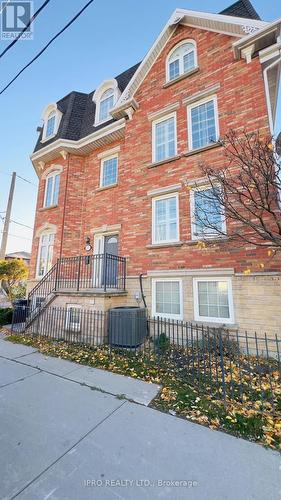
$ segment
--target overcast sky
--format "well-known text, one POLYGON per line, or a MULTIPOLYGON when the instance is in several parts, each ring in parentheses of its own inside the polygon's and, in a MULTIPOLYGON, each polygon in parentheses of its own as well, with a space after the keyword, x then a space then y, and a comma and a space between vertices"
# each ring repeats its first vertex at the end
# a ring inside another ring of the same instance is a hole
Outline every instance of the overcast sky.
MULTIPOLYGON (((0 97, 0 213, 5 210, 10 180, 9 174, 14 170, 21 176, 29 180, 32 184, 17 179, 12 219, 33 227, 37 188, 37 179, 29 158, 37 138, 36 127, 42 124, 41 119, 42 111, 47 104, 58 100, 73 90, 89 93, 93 90, 105 79, 113 77, 142 59, 176 7, 216 13, 225 8, 231 3, 226 0, 201 1, 195 0, 144 0, 140 1, 130 0, 96 0, 71 28, 30 68, 0 97)), ((58 0, 52 0, 36 21, 33 41, 21 41, 0 60, 0 83, 1 89, 25 63, 29 61, 58 30, 85 4, 87 0, 58 0)), ((12 223, 8 245, 8 251, 31 250, 32 230, 12 223)), ((280 17, 279 1, 254 0, 253 4, 263 20, 270 21, 280 17)), ((44 0, 34 0, 34 11, 42 4, 44 0)), ((0 41, 0 52, 4 49, 8 42, 0 41)), ((279 110, 278 128, 281 129, 281 119, 279 110)), ((0 220, 0 230, 4 227, 0 220)))

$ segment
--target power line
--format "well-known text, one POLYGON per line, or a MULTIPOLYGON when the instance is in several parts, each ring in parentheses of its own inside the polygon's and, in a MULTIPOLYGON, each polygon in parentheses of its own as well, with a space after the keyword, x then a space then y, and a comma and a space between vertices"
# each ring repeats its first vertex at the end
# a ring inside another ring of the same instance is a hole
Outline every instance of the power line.
POLYGON ((11 222, 18 225, 26 228, 33 229, 32 227, 16 221, 12 219, 10 219, 10 223, 11 222))
POLYGON ((57 33, 41 50, 28 64, 24 66, 8 84, 0 91, 0 95, 1 95, 18 79, 20 75, 38 59, 47 49, 56 39, 74 23, 80 16, 94 1, 95 0, 90 0, 64 27, 64 28, 57 33))
MULTIPOLYGON (((16 174, 17 178, 18 178, 36 187, 38 186, 29 180, 25 178, 24 178, 18 174, 16 174)), ((1 173, 8 176, 12 176, 12 174, 4 171, 2 170, 0 170, 0 174, 1 173)))
MULTIPOLYGON (((18 35, 0 54, 0 59, 15 45, 22 36, 28 29, 40 13, 47 5, 51 0, 46 0, 42 5, 34 14, 30 19, 26 26, 24 27, 18 35)), ((6 3, 1 12, 2 13, 5 9, 7 6, 9 2, 6 3)))
MULTIPOLYGON (((8 236, 16 237, 17 238, 26 240, 31 241, 33 240, 30 238, 28 238, 21 236, 9 233, 8 236)), ((3 233, 2 229, 0 232, 1 233, 3 233)))
POLYGON ((5 11, 8 5, 11 1, 12 0, 7 0, 7 2, 5 3, 0 11, 0 15, 5 11))

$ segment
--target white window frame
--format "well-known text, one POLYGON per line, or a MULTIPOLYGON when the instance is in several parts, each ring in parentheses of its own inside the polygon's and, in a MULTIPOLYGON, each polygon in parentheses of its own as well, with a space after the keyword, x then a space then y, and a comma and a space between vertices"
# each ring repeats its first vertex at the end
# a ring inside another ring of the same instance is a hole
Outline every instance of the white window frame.
POLYGON ((46 142, 55 137, 57 134, 61 120, 62 116, 62 114, 60 110, 58 110, 56 102, 48 105, 43 112, 42 118, 43 120, 43 130, 41 142, 46 142), (47 130, 48 120, 51 114, 52 114, 55 113, 55 121, 54 130, 53 134, 47 136, 47 130))
MULTIPOLYGON (((195 193, 200 191, 204 191, 213 188, 209 185, 200 186, 193 188, 190 192, 190 204, 191 226, 191 234, 192 240, 198 241, 198 240, 222 238, 224 235, 217 233, 208 233, 200 235, 196 235, 196 230, 195 207, 195 193)), ((225 215, 221 214, 222 227, 221 231, 226 234, 226 220, 225 215)), ((221 189, 221 186, 214 186, 217 187, 221 189)))
POLYGON ((208 102, 213 101, 214 105, 215 124, 216 132, 216 137, 215 141, 216 143, 219 139, 220 134, 219 129, 218 105, 217 101, 217 97, 216 95, 212 95, 199 100, 198 100, 187 106, 187 110, 188 132, 188 147, 189 151, 196 151, 196 149, 200 150, 202 148, 210 146, 212 143, 207 144, 198 148, 193 148, 192 129, 192 124, 191 113, 192 109, 197 107, 208 102))
POLYGON ((177 154, 177 115, 176 111, 163 116, 162 117, 158 119, 152 121, 152 161, 153 163, 164 162, 176 156, 177 154), (174 117, 174 123, 175 145, 175 152, 173 156, 171 157, 167 157, 161 160, 156 160, 156 125, 169 119, 174 117))
POLYGON ((101 124, 106 123, 114 118, 110 115, 107 119, 99 121, 101 120, 99 118, 100 114, 100 105, 101 99, 103 95, 107 90, 111 89, 113 90, 114 100, 112 109, 113 109, 117 102, 121 94, 121 93, 118 87, 118 83, 116 79, 112 79, 110 80, 106 80, 98 87, 94 93, 93 97, 93 101, 94 101, 96 105, 94 126, 97 126, 101 124))
POLYGON ((195 321, 200 321, 210 323, 230 324, 234 324, 234 307, 233 300, 232 283, 232 279, 228 277, 201 277, 199 278, 193 278, 193 287, 194 309, 194 317, 195 321), (201 316, 199 314, 199 302, 198 283, 207 281, 218 282, 226 282, 228 285, 228 294, 229 312, 230 318, 220 318, 201 316))
MULTIPOLYGON (((56 170, 51 172, 46 176, 45 181, 45 185, 44 202, 43 206, 44 208, 48 208, 53 207, 58 205, 58 200, 56 204, 53 203, 54 193, 55 182, 55 178, 56 176, 60 176, 60 172, 56 170), (46 206, 47 196, 47 192, 48 180, 51 178, 53 178, 52 191, 51 198, 52 202, 50 205, 46 206)), ((60 193, 60 185, 59 187, 59 191, 60 193)), ((58 199, 59 197, 59 193, 58 194, 58 199)))
POLYGON ((46 269, 46 265, 44 271, 45 271, 43 275, 39 275, 40 259, 42 243, 42 240, 44 236, 48 236, 53 235, 54 237, 53 246, 52 263, 51 268, 53 265, 53 256, 54 252, 55 236, 55 232, 51 231, 45 231, 40 234, 40 237, 39 242, 37 255, 36 272, 36 279, 42 280, 41 279, 50 271, 46 269))
POLYGON ((81 319, 82 319, 80 314, 79 319, 80 320, 78 326, 76 326, 77 324, 75 323, 71 324, 70 317, 70 309, 76 309, 81 311, 82 310, 82 306, 79 304, 67 304, 66 318, 65 325, 66 330, 73 332, 81 332, 81 323, 82 323, 81 319))
POLYGON ((180 241, 180 236, 179 215, 179 194, 178 192, 175 192, 164 195, 155 197, 152 198, 152 244, 159 245, 169 243, 175 243, 180 241), (169 199, 170 198, 176 198, 177 221, 177 237, 176 239, 168 240, 162 240, 160 241, 156 240, 156 226, 155 222, 156 206, 157 201, 165 199, 169 199))
POLYGON ((183 318, 183 288, 182 279, 178 278, 162 278, 152 279, 152 316, 157 317, 159 317, 167 319, 182 320, 183 318), (161 313, 157 313, 156 308, 156 284, 159 282, 177 282, 179 283, 180 305, 180 313, 178 314, 161 313))
POLYGON ((100 187, 103 188, 108 188, 114 186, 116 186, 118 182, 118 175, 119 159, 119 155, 115 153, 115 154, 110 155, 105 157, 101 159, 100 174, 100 187), (114 183, 105 185, 103 183, 104 164, 107 160, 115 159, 113 158, 115 158, 117 159, 116 176, 116 180, 114 183))
POLYGON ((166 83, 169 83, 175 81, 184 75, 188 75, 190 71, 194 71, 194 70, 198 68, 198 63, 197 46, 196 41, 193 39, 184 39, 174 46, 173 47, 170 51, 166 59, 166 83), (188 44, 188 43, 193 45, 194 49, 194 68, 187 72, 183 72, 183 57, 179 58, 179 66, 180 70, 179 72, 179 76, 173 79, 170 79, 170 73, 169 69, 170 63, 170 59, 174 51, 175 51, 182 45, 188 44))

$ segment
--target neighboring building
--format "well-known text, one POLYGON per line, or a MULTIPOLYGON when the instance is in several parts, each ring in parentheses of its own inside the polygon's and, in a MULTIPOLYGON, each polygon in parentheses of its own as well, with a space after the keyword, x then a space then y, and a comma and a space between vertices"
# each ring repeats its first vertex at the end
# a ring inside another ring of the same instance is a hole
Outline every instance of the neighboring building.
POLYGON ((38 285, 30 298, 54 305, 68 305, 71 316, 77 307, 100 309, 121 305, 137 305, 141 296, 140 281, 142 281, 147 305, 151 314, 171 318, 277 333, 280 329, 281 317, 280 299, 281 287, 281 268, 279 260, 267 260, 266 249, 241 247, 226 239, 211 238, 204 251, 198 247, 198 226, 195 219, 194 206, 200 202, 200 192, 193 187, 200 181, 202 190, 208 187, 199 167, 199 162, 205 160, 219 168, 224 165, 224 150, 218 139, 231 129, 260 130, 267 134, 273 129, 280 67, 280 21, 269 23, 261 21, 249 1, 239 1, 218 15, 179 9, 175 11, 143 61, 117 76, 102 82, 97 89, 89 94, 72 92, 56 103, 48 104, 43 114, 44 125, 31 159, 40 180, 31 263, 29 290, 38 285), (247 275, 243 273, 249 266, 256 270, 261 261, 266 263, 265 270, 247 275))
POLYGON ((15 252, 8 254, 6 254, 5 259, 8 260, 19 259, 23 260, 28 267, 29 267, 30 263, 31 255, 29 252, 21 251, 19 252, 15 252))

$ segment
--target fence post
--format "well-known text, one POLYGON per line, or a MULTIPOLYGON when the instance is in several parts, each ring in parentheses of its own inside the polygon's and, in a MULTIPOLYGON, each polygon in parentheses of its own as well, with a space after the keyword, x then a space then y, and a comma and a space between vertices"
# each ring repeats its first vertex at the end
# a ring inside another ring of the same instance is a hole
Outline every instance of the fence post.
POLYGON ((77 287, 77 291, 79 291, 80 285, 80 281, 81 265, 81 258, 83 257, 79 256, 78 267, 78 276, 77 287))
POLYGON ((104 253, 104 261, 103 270, 104 292, 106 292, 107 288, 107 253, 104 253))
POLYGON ((55 291, 59 290, 58 289, 58 279, 59 267, 59 263, 60 259, 59 258, 57 259, 56 268, 55 284, 55 291))
POLYGON ((223 395, 224 401, 226 404, 226 392, 225 377, 224 360, 223 353, 223 349, 222 334, 220 330, 219 332, 219 346, 220 356, 220 360, 222 375, 222 381, 223 395))

